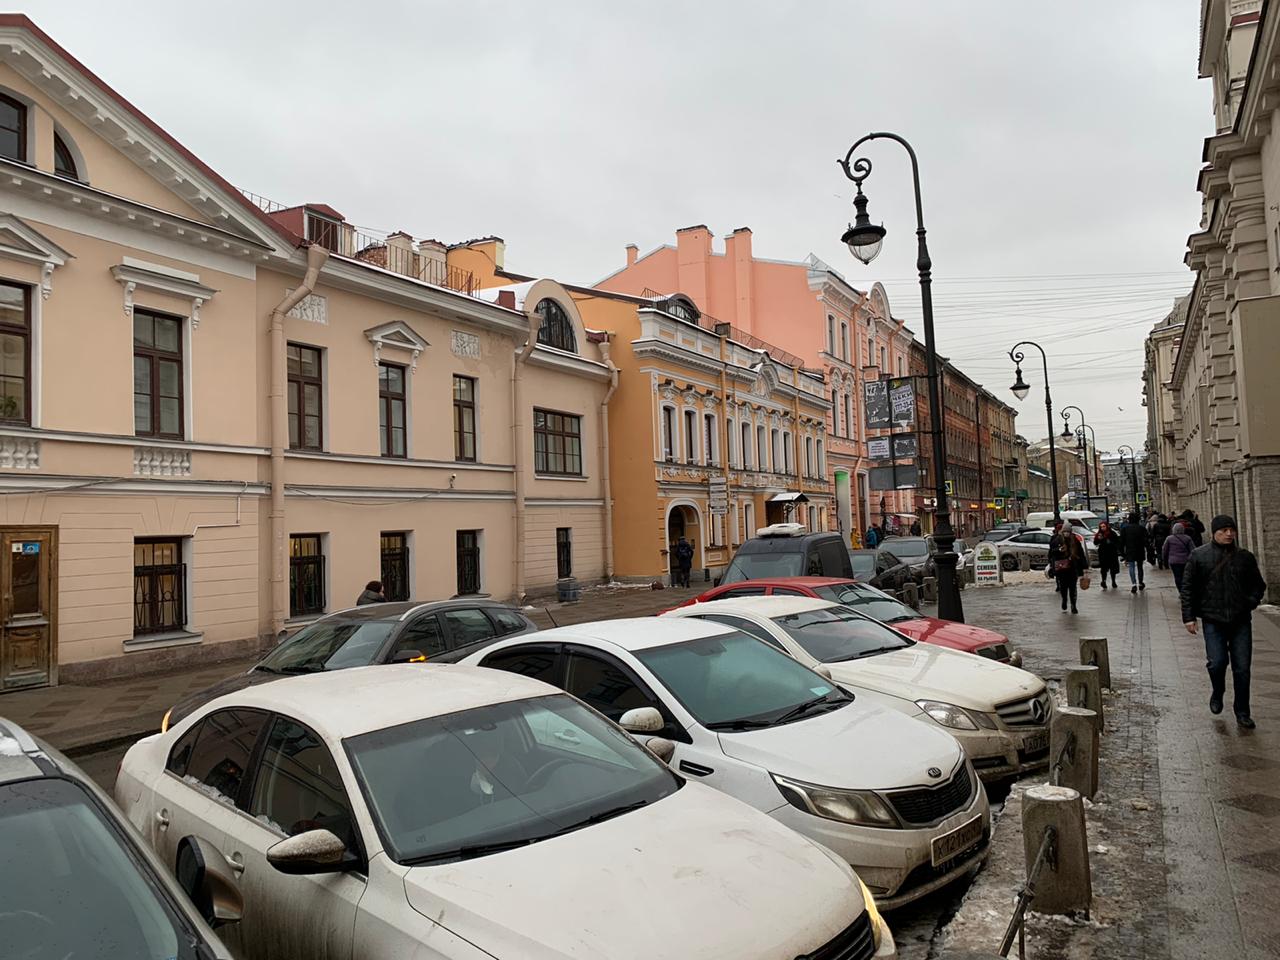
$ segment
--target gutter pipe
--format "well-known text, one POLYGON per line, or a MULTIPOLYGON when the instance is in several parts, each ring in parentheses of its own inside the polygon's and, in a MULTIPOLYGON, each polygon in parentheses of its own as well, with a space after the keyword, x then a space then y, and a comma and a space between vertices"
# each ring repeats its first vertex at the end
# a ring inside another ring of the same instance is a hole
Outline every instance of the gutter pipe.
POLYGON ((618 388, 619 370, 610 358, 610 343, 608 338, 612 334, 606 334, 606 339, 598 344, 601 357, 610 372, 610 384, 600 404, 600 447, 602 487, 604 510, 604 541, 605 563, 604 577, 607 584, 614 580, 613 504, 611 489, 609 417, 608 404, 618 388))
POLYGON ((541 315, 532 311, 527 314, 529 321, 528 339, 514 358, 512 376, 512 428, 515 489, 514 547, 513 551, 514 571, 514 599, 522 605, 526 595, 525 586, 525 533, 526 527, 525 504, 526 495, 525 460, 525 445, 523 439, 523 371, 530 356, 536 347, 538 333, 542 323, 541 315))

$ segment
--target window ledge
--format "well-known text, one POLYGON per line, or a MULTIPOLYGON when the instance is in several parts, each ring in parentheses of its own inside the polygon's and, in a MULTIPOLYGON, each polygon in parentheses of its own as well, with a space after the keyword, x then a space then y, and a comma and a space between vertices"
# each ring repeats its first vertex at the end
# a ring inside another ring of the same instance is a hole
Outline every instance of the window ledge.
POLYGON ((535 479, 542 480, 585 482, 591 479, 589 476, 580 476, 555 474, 535 473, 535 479))
POLYGON ((203 642, 203 633, 183 629, 134 637, 123 642, 123 652, 128 653, 172 647, 198 644, 203 642))

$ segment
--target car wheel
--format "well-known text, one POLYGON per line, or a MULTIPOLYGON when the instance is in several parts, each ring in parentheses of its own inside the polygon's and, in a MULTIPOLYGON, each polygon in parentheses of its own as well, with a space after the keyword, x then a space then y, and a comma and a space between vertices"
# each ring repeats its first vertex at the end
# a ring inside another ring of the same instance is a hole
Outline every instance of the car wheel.
POLYGON ((1008 572, 1017 571, 1019 564, 1017 557, 1011 554, 1005 554, 1001 559, 1001 565, 1002 569, 1008 572))

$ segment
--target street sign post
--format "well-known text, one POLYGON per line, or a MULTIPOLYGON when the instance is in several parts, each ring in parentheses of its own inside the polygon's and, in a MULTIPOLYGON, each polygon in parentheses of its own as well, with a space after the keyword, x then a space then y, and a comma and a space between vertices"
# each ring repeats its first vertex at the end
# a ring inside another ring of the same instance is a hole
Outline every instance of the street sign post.
POLYGON ((714 515, 726 515, 728 511, 728 488, 727 479, 723 477, 711 477, 708 482, 708 503, 710 512, 714 515))

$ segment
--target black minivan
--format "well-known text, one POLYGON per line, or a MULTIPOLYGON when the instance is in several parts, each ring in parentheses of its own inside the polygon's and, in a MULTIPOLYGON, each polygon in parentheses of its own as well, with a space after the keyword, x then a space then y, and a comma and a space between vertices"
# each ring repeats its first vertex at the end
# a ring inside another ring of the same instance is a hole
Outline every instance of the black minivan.
POLYGON ((760 535, 741 544, 719 583, 726 584, 762 578, 813 576, 853 579, 853 572, 847 546, 841 534, 836 532, 807 532, 801 524, 777 524, 763 529, 760 535))

